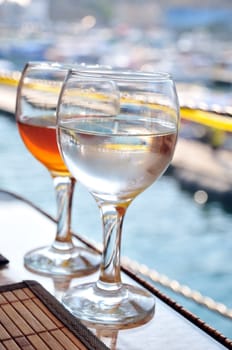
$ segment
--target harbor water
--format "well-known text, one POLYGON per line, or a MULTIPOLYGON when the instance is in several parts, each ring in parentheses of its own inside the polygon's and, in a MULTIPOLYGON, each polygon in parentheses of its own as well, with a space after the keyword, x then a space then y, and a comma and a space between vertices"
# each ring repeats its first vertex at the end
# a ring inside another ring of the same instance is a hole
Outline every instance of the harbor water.
MULTIPOLYGON (((164 275, 203 294, 232 309, 232 263, 231 259, 232 243, 232 214, 224 211, 220 203, 214 203, 202 205, 194 201, 193 195, 181 190, 177 181, 171 176, 166 175, 161 178, 142 194, 136 198, 128 210, 125 220, 122 241, 122 255, 142 263, 164 275)), ((0 176, 0 188, 21 195, 49 213, 56 216, 56 206, 52 180, 48 172, 26 149, 21 140, 13 117, 5 114, 0 113, 0 129, 1 133, 0 144, 1 169, 0 176)), ((98 243, 102 241, 101 223, 98 209, 94 200, 81 184, 77 184, 75 191, 72 222, 73 230, 98 243)), ((155 285, 164 292, 227 337, 232 338, 232 320, 208 309, 164 287, 160 284, 155 285)))

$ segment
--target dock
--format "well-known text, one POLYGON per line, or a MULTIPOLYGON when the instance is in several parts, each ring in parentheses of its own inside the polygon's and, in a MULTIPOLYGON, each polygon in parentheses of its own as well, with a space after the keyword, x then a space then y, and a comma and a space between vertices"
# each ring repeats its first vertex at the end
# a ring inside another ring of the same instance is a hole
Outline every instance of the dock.
POLYGON ((179 183, 181 188, 194 194, 198 191, 203 191, 206 193, 208 201, 218 201, 222 202, 223 206, 229 210, 232 210, 232 151, 221 148, 215 150, 208 144, 193 140, 184 139, 180 137, 177 144, 173 160, 171 166, 171 173, 179 183))

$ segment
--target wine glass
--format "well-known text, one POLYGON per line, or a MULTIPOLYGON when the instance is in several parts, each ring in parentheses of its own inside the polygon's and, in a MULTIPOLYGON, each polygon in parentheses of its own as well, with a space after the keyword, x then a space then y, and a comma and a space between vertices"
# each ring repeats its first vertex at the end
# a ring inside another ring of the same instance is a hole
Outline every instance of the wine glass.
POLYGON ((55 239, 51 245, 37 248, 27 253, 24 257, 24 264, 31 271, 46 275, 67 276, 72 276, 88 274, 93 272, 99 267, 100 257, 95 251, 74 244, 70 228, 72 203, 73 192, 76 180, 71 176, 60 155, 56 139, 56 109, 59 93, 64 79, 68 71, 67 67, 58 63, 48 62, 30 62, 25 65, 18 86, 16 104, 16 119, 19 132, 22 139, 25 145, 35 158, 43 164, 48 170, 52 177, 56 194, 57 205, 58 209, 57 213, 58 219, 55 239))
POLYGON ((57 110, 57 132, 58 142, 64 160, 72 175, 82 183, 94 197, 100 210, 103 224, 103 253, 99 279, 95 282, 74 286, 65 293, 62 299, 65 306, 77 317, 90 326, 95 325, 117 328, 125 328, 139 325, 145 323, 154 315, 155 307, 155 299, 149 292, 139 286, 122 283, 120 272, 120 250, 123 221, 127 209, 133 200, 159 177, 166 170, 172 159, 177 139, 179 120, 179 106, 174 82, 168 73, 119 72, 112 70, 105 70, 87 71, 81 70, 70 70, 64 82, 59 98, 57 110))

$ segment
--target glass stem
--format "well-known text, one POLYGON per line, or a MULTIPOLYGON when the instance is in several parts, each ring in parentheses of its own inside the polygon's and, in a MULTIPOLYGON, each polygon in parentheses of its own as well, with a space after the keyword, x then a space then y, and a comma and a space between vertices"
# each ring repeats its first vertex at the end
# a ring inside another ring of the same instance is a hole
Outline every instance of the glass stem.
POLYGON ((102 216, 103 226, 103 248, 102 261, 100 269, 100 275, 99 280, 97 283, 99 288, 108 289, 119 289, 121 285, 120 262, 121 236, 123 221, 127 208, 124 206, 116 206, 109 204, 103 203, 100 207, 102 216))
POLYGON ((56 194, 57 208, 57 228, 56 235, 55 239, 53 243, 53 248, 64 251, 71 249, 74 247, 72 240, 71 229, 71 218, 72 202, 75 183, 75 179, 71 177, 65 176, 64 177, 60 176, 54 176, 53 179, 54 186, 56 194))

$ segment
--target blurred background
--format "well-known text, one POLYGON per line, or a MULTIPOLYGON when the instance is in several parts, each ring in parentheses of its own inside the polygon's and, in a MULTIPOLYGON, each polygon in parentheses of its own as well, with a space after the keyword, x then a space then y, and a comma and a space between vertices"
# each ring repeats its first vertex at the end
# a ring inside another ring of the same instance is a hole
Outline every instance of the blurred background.
MULTIPOLYGON (((227 337, 232 338, 232 264, 231 260, 232 242, 232 50, 232 2, 228 0, 165 0, 158 2, 151 0, 64 0, 0 0, 0 155, 1 159, 0 188, 23 196, 51 214, 56 216, 56 206, 52 181, 46 169, 34 159, 24 146, 18 134, 14 118, 15 88, 8 78, 15 77, 15 72, 20 72, 26 62, 30 60, 46 60, 95 64, 105 64, 117 67, 170 72, 176 80, 181 109, 180 135, 174 159, 164 176, 137 198, 129 209, 125 222, 122 250, 123 255, 146 265, 150 268, 158 271, 162 278, 155 285, 227 337), (167 277, 208 297, 204 306, 194 300, 200 295, 195 292, 195 298, 188 298, 166 286, 167 277), (9 100, 5 96, 5 91, 9 91, 9 100)), ((73 229, 97 242, 101 242, 101 224, 98 209, 93 199, 80 184, 76 187, 73 211, 73 229)))

